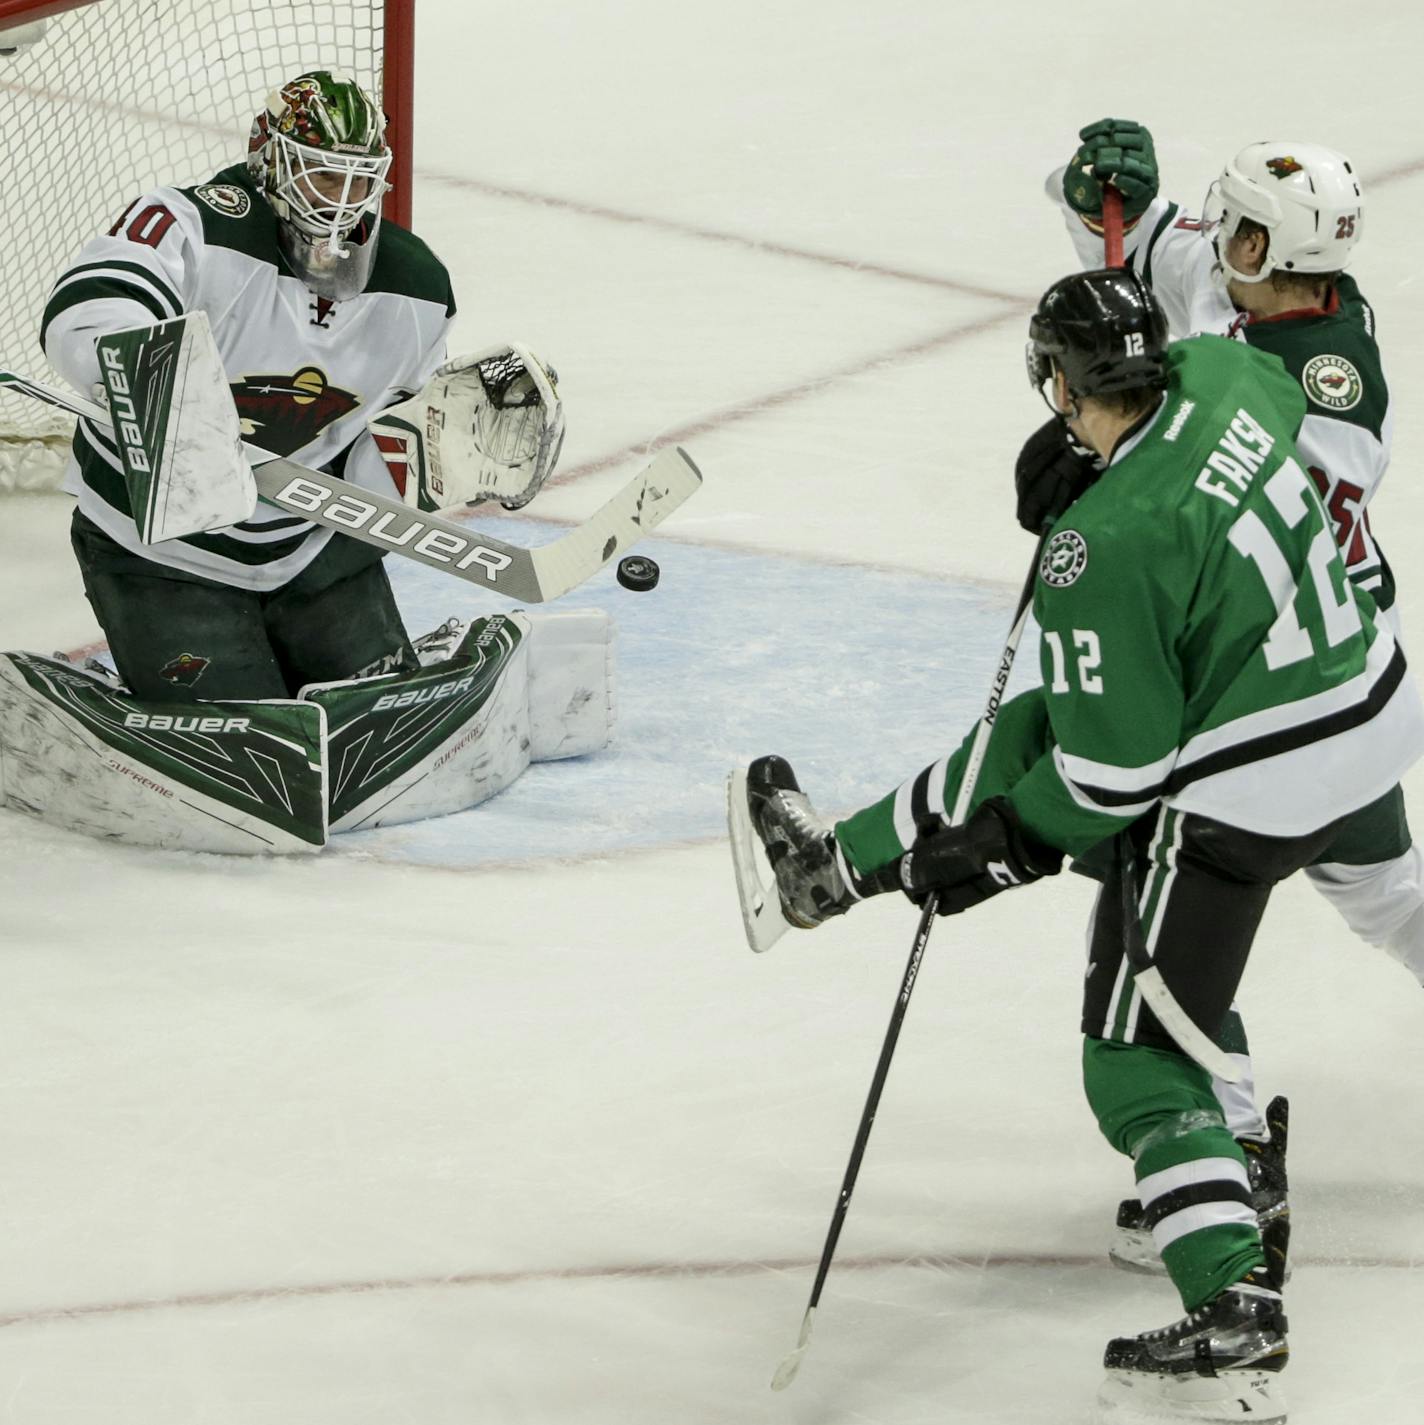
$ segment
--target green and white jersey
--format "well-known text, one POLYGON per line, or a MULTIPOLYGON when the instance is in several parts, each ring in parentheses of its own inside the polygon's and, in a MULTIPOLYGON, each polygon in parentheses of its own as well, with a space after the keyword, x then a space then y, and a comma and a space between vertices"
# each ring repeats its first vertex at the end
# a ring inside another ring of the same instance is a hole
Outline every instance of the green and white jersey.
MULTIPOLYGON (((1001 705, 972 803, 1005 794, 1037 838, 1078 856, 1161 803, 1271 837, 1302 835, 1375 801, 1424 753, 1424 710, 1395 639, 1370 599, 1348 581, 1318 494, 1289 438, 1305 398, 1280 361, 1222 337, 1202 336, 1169 348, 1170 388, 1154 415, 1120 444, 1103 476, 1057 521, 1047 542, 1034 590, 1043 686, 1001 705)), ((865 876, 892 862, 925 831, 948 823, 972 737, 958 749, 835 827, 850 866, 865 876)))
POLYGON ((1320 497, 1291 439, 1305 401, 1298 383, 1277 359, 1221 337, 1202 336, 1169 348, 1169 390, 1151 420, 1121 443, 1103 475, 1053 526, 1039 571, 1033 608, 1042 632, 1041 666, 1054 744, 1009 794, 1031 831, 1076 854, 1161 803, 1261 834, 1292 837, 1317 828, 1382 796, 1424 750, 1424 712, 1393 634, 1348 580, 1320 497))
MULTIPOLYGON (((1343 275, 1325 306, 1252 321, 1236 309, 1213 271, 1216 259, 1212 243, 1202 236, 1199 222, 1178 204, 1159 195, 1124 239, 1124 263, 1141 274, 1162 306, 1174 338, 1206 332, 1230 336, 1280 356, 1306 396, 1305 412, 1296 439, 1304 466, 1319 489, 1352 580, 1370 591, 1382 609, 1393 605, 1395 584, 1375 542, 1365 513, 1387 470, 1392 445, 1393 413, 1376 339, 1374 314, 1352 278, 1343 275)), ((1060 211, 1081 265, 1090 270, 1104 265, 1103 242, 1063 200, 1061 168, 1049 177, 1045 189, 1060 211)))
MULTIPOLYGON (((160 187, 138 199, 108 233, 91 241, 58 278, 43 316, 42 342, 53 365, 81 392, 94 390, 99 379, 94 343, 97 336, 201 309, 207 313, 247 440, 280 455, 341 475, 353 484, 398 498, 395 484, 364 424, 369 416, 419 390, 443 360, 455 307, 447 270, 418 237, 383 221, 370 281, 362 295, 337 303, 316 296, 289 269, 279 251, 275 216, 240 164, 193 188, 160 187)), ((129 509, 119 457, 107 430, 81 420, 64 488, 77 495, 80 511, 125 548, 158 565, 261 592, 284 585, 313 561, 333 532, 263 505, 250 519, 229 528, 150 546, 140 543, 129 509)))

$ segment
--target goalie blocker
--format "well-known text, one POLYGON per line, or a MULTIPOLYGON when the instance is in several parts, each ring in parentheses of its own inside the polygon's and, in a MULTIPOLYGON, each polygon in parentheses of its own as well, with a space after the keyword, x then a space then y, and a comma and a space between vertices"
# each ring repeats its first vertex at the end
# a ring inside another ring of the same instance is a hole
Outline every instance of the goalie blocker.
POLYGON ((606 747, 613 727, 612 622, 598 609, 499 615, 466 625, 453 621, 424 640, 420 671, 306 687, 295 701, 150 703, 135 699, 112 680, 33 653, 0 653, 0 800, 56 825, 127 844, 240 854, 309 852, 322 848, 329 833, 419 820, 476 806, 512 783, 530 763, 585 754, 606 747))

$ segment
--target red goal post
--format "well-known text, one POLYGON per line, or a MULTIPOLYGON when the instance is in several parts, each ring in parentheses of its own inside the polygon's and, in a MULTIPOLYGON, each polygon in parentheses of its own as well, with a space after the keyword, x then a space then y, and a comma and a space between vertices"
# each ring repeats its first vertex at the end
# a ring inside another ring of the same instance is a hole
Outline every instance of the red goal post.
MULTIPOLYGON (((395 158, 385 215, 406 226, 410 219, 415 0, 144 0, 0 0, 0 51, 21 40, 13 55, 0 55, 0 200, 4 206, 6 262, 0 277, 0 365, 47 383, 57 380, 37 345, 41 315, 55 276, 85 242, 108 227, 132 199, 156 184, 198 182, 243 157, 250 123, 270 90, 304 69, 333 66, 352 73, 383 103, 395 158)), ((71 428, 55 413, 8 392, 0 392, 0 490, 55 488, 62 470, 71 428)))

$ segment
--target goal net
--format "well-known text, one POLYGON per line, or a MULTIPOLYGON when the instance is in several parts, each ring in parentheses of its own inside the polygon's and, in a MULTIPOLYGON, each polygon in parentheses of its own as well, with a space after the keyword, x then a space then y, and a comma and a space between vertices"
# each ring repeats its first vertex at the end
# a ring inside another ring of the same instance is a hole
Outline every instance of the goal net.
MULTIPOLYGON (((396 153, 387 212, 399 221, 408 217, 409 163, 410 27, 414 0, 317 0, 313 3, 275 3, 271 0, 0 0, 0 53, 0 91, 0 189, 7 239, 0 322, 0 365, 40 381, 57 381, 37 342, 41 315, 55 277, 86 241, 108 228, 131 201, 156 183, 196 183, 245 156, 249 126, 268 92, 306 68, 344 68, 376 95, 392 118, 390 137, 396 153)), ((73 427, 60 412, 0 390, 0 491, 57 487, 73 427)))

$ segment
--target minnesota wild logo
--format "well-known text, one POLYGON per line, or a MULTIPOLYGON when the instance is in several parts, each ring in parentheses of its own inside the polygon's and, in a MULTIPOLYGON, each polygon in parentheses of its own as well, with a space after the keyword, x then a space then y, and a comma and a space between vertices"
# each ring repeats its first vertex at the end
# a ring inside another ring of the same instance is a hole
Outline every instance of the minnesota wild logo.
POLYGON ((316 366, 305 366, 290 374, 249 375, 230 384, 245 438, 279 455, 289 456, 313 442, 324 429, 361 405, 358 396, 330 383, 325 373, 316 366))
POLYGON ((1357 369, 1349 360, 1337 355, 1323 353, 1307 363, 1302 371, 1302 383, 1307 394, 1316 404, 1338 411, 1351 409, 1360 402, 1363 392, 1363 381, 1357 369))
POLYGON ((205 184, 194 189, 195 195, 214 211, 225 217, 238 218, 245 217, 251 208, 251 199, 241 187, 229 184, 205 184))
POLYGON ((1279 180, 1286 178, 1295 173, 1303 171, 1303 166, 1291 156, 1283 156, 1269 159, 1265 165, 1268 171, 1279 180))
POLYGON ((1085 539, 1076 531, 1070 529, 1056 532, 1048 543, 1040 565, 1039 574, 1043 582, 1053 587, 1064 587, 1076 581, 1087 566, 1087 547, 1085 539))
POLYGON ((159 670, 159 675, 166 680, 181 686, 191 686, 196 682, 209 665, 209 659, 186 653, 182 653, 159 670))

